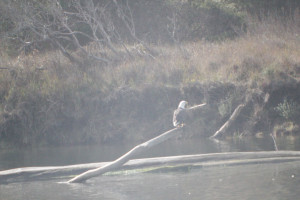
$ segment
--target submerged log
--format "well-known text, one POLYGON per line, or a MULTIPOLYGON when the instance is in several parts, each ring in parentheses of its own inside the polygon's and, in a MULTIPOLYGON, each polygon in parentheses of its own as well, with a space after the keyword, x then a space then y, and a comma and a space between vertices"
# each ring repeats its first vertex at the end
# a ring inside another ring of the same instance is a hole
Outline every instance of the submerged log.
MULTIPOLYGON (((198 166, 203 167, 240 165, 258 163, 273 163, 300 160, 300 151, 263 151, 261 152, 236 152, 216 153, 206 154, 186 155, 165 157, 147 158, 130 160, 120 168, 117 170, 132 170, 144 168, 157 167, 163 168, 169 166, 175 167, 182 166, 198 166)), ((73 165, 63 166, 39 167, 30 167, 13 169, 2 171, 0 171, 0 183, 7 183, 39 180, 60 179, 67 179, 67 176, 72 176, 81 172, 110 164, 110 162, 102 162, 100 163, 93 163, 73 165)))

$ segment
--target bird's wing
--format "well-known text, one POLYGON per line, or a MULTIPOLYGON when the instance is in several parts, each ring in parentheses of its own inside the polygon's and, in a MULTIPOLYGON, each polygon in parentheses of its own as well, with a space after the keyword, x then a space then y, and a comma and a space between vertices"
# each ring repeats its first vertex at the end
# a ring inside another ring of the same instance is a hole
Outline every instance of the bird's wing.
POLYGON ((179 109, 176 109, 173 114, 173 125, 176 126, 179 124, 178 119, 177 121, 178 112, 179 114, 179 109))

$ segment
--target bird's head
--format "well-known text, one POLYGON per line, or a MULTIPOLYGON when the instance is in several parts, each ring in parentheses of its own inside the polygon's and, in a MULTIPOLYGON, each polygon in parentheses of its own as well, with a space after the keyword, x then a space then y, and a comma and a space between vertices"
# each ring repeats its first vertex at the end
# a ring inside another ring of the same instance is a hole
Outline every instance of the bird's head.
POLYGON ((187 107, 188 103, 187 101, 181 101, 178 106, 178 108, 185 109, 187 107))

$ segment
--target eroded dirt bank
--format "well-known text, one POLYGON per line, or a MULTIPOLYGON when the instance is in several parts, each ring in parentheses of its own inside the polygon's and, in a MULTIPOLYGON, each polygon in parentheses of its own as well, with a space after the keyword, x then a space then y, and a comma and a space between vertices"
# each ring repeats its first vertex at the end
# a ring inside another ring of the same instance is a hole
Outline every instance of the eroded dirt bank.
POLYGON ((227 131, 225 135, 266 134, 298 134, 299 130, 300 96, 300 82, 291 83, 271 83, 261 88, 250 88, 244 85, 236 85, 229 83, 194 83, 183 87, 153 86, 147 86, 142 89, 121 88, 108 95, 101 94, 95 91, 84 97, 76 100, 73 96, 58 100, 56 104, 35 103, 40 100, 33 99, 14 110, 3 112, 1 116, 1 123, 2 141, 22 145, 50 145, 98 143, 133 140, 144 141, 172 128, 172 115, 180 100, 187 100, 191 106, 205 102, 207 106, 193 117, 184 131, 183 137, 196 137, 203 136, 207 137, 215 133, 228 119, 236 107, 240 104, 246 105, 235 122, 227 131))

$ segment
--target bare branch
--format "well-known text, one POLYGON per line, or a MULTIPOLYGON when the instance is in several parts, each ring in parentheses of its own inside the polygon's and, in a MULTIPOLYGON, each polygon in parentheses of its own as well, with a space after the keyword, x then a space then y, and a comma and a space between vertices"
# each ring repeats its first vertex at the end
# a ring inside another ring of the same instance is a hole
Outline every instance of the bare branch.
POLYGON ((115 0, 106 2, 90 0, 83 1, 79 0, 70 0, 67 5, 62 6, 58 0, 46 0, 42 2, 38 1, 34 3, 28 0, 25 0, 20 3, 11 2, 12 6, 17 9, 10 13, 18 13, 14 18, 16 25, 14 37, 23 43, 24 47, 29 44, 36 46, 41 43, 50 42, 57 48, 72 62, 76 62, 72 52, 74 48, 82 52, 81 56, 86 56, 105 63, 108 63, 116 59, 123 58, 124 50, 131 57, 133 57, 126 45, 125 40, 132 39, 138 43, 142 44, 146 50, 144 54, 155 60, 150 48, 141 40, 137 37, 133 18, 133 14, 128 1, 121 1, 115 0), (96 48, 85 48, 91 43, 96 48), (118 49, 119 45, 123 47, 123 50, 118 49), (23 34, 25 30, 28 34, 23 34))

